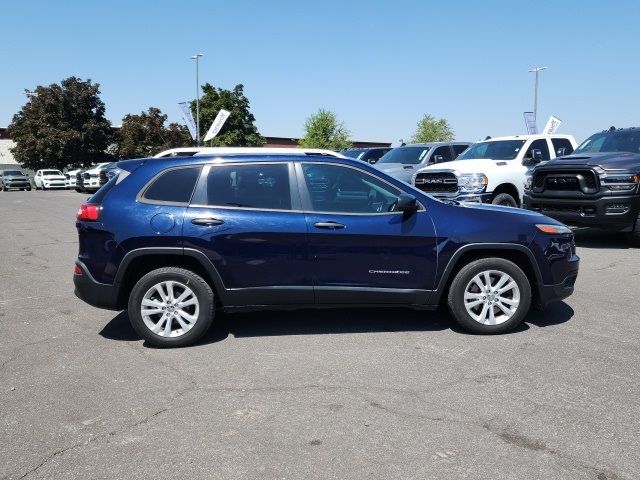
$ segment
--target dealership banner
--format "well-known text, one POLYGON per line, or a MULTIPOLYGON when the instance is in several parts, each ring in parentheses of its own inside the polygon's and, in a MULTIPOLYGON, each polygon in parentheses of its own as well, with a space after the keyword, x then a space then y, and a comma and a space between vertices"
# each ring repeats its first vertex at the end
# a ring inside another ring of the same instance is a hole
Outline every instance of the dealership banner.
POLYGON ((230 112, 223 109, 221 109, 213 122, 206 135, 204 141, 210 140, 216 136, 220 131, 230 114, 230 112))
POLYGON ((528 134, 537 134, 538 132, 534 112, 524 112, 524 118, 527 131, 528 134))
POLYGON ((556 117, 552 115, 549 119, 543 131, 543 135, 544 134, 550 135, 555 133, 562 122, 561 120, 556 117))
POLYGON ((195 140, 197 135, 196 130, 196 126, 191 109, 187 102, 182 102, 178 104, 181 115, 191 135, 193 140, 195 140))

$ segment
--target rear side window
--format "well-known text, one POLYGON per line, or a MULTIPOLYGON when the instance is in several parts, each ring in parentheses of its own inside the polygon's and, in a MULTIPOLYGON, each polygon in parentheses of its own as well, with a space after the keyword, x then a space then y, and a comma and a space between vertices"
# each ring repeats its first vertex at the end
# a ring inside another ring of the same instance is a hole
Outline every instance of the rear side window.
POLYGON ((220 206, 278 210, 291 210, 291 198, 289 180, 289 168, 287 164, 246 164, 244 165, 234 165, 212 166, 207 179, 207 204, 211 206, 220 206))
POLYGON ((454 155, 454 159, 456 158, 462 153, 470 147, 467 145, 453 145, 454 155))
POLYGON ((180 168, 169 170, 163 173, 157 178, 153 182, 146 190, 143 196, 145 200, 156 202, 183 203, 188 203, 190 200, 201 169, 201 167, 190 167, 188 168, 180 168))

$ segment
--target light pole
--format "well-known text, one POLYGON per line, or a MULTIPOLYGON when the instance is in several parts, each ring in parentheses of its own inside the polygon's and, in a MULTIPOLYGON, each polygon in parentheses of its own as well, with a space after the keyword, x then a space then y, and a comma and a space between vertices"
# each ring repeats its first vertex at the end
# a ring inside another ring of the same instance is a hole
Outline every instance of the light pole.
POLYGON ((203 53, 198 53, 190 57, 191 59, 195 59, 196 63, 196 95, 197 93, 196 102, 196 118, 197 136, 196 138, 197 146, 200 146, 200 131, 199 124, 200 120, 199 107, 199 58, 203 56, 203 53))
POLYGON ((548 67, 544 66, 546 67, 533 67, 528 70, 530 72, 535 73, 535 79, 534 102, 534 120, 537 125, 537 108, 538 86, 538 78, 539 72, 540 72, 547 69, 548 67))

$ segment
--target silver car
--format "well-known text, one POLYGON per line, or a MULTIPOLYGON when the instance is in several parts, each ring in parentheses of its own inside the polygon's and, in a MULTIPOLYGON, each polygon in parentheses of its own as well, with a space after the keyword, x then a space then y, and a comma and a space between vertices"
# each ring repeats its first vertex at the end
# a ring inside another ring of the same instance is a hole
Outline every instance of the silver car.
POLYGON ((404 145, 393 149, 383 156, 375 165, 375 167, 394 177, 411 184, 411 178, 418 170, 427 166, 454 160, 474 142, 429 142, 431 143, 411 144, 404 145))

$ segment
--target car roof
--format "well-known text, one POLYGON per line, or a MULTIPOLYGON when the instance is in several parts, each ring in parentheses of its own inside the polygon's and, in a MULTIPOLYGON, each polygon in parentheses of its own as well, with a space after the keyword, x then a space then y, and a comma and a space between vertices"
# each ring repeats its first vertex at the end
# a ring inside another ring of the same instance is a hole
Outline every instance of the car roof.
POLYGON ((535 138, 535 139, 550 138, 556 138, 573 139, 573 136, 564 134, 553 134, 549 135, 543 134, 527 134, 525 135, 515 135, 509 136, 495 137, 484 140, 480 140, 475 143, 486 142, 498 141, 509 140, 527 140, 535 138))
POLYGON ((292 155, 309 155, 328 156, 340 158, 345 157, 341 154, 327 149, 299 148, 273 147, 183 147, 166 150, 157 154, 152 158, 161 158, 171 156, 180 156, 180 154, 187 154, 184 156, 194 156, 224 154, 269 154, 292 155))

